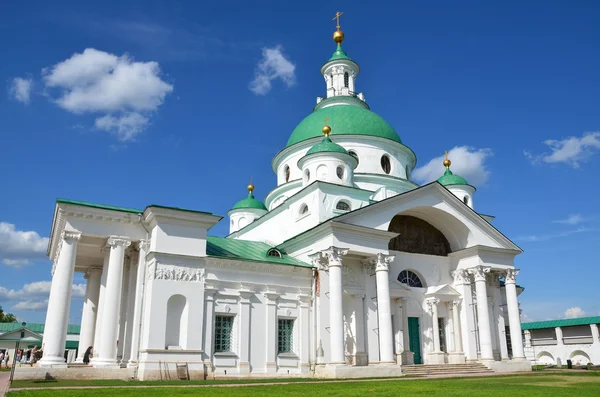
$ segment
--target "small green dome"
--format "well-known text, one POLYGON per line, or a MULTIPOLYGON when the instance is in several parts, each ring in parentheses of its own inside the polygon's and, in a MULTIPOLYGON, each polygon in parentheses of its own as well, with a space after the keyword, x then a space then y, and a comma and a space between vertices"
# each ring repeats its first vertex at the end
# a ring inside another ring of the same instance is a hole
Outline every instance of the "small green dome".
POLYGON ((306 155, 310 155, 315 153, 328 152, 335 152, 339 153, 348 154, 348 152, 341 146, 331 141, 330 137, 324 137, 324 139, 319 143, 315 145, 307 151, 306 155))
POLYGON ((288 147, 305 140, 317 137, 320 135, 321 128, 326 117, 328 118, 332 131, 332 135, 356 135, 371 136, 389 139, 402 144, 402 142, 398 134, 389 123, 372 111, 353 105, 334 105, 328 107, 322 108, 312 113, 302 120, 292 133, 287 143, 286 147, 288 147))
POLYGON ((458 175, 453 174, 451 170, 447 168, 443 176, 439 177, 437 181, 444 186, 453 185, 469 185, 467 181, 462 177, 458 175))
POLYGON ((267 209, 263 203, 255 198, 252 193, 253 192, 249 192, 248 196, 246 198, 239 201, 233 206, 232 210, 241 209, 259 209, 267 211, 267 209))
POLYGON ((338 43, 337 48, 336 50, 328 61, 332 61, 341 59, 350 60, 352 59, 348 57, 345 51, 343 51, 343 50, 340 43, 338 43))

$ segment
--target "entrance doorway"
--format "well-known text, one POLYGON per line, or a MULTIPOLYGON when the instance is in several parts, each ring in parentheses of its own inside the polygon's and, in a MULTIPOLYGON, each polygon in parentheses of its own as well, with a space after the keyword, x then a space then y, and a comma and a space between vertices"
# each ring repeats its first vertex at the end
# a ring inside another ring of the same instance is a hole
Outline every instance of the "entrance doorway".
POLYGON ((414 355, 414 364, 422 364, 421 350, 420 339, 420 333, 419 318, 415 317, 408 317, 409 338, 409 342, 410 350, 414 355))

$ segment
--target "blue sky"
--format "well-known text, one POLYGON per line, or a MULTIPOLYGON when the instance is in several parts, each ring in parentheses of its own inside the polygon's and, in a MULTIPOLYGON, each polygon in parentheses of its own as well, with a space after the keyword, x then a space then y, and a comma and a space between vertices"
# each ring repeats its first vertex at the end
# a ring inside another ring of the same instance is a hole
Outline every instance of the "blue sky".
MULTIPOLYGON (((339 2, 166 2, 146 1, 60 2, 25 1, 4 4, 0 17, 0 83, 0 132, 3 144, 0 159, 4 195, 0 195, 0 305, 28 322, 44 322, 51 264, 44 256, 56 197, 140 208, 152 203, 198 209, 224 215, 244 194, 250 175, 261 200, 276 182, 270 166, 272 157, 283 148, 294 127, 307 115, 326 87, 318 69, 336 48, 331 38, 339 2)), ((478 211, 498 217, 492 223, 526 251, 516 259, 526 291, 520 298, 526 319, 545 319, 574 315, 600 315, 596 293, 599 263, 594 248, 600 243, 597 176, 600 165, 599 27, 600 6, 597 2, 533 1, 436 1, 372 5, 361 1, 343 3, 344 50, 362 66, 356 88, 364 93, 372 109, 392 124, 419 159, 417 176, 424 182, 443 173, 440 154, 451 149, 453 169, 478 187, 474 203, 478 211)), ((81 320, 81 297, 72 306, 71 321, 81 320)), ((77 274, 75 295, 82 296, 84 279, 77 274)), ((211 231, 222 236, 228 231, 224 221, 211 231)))

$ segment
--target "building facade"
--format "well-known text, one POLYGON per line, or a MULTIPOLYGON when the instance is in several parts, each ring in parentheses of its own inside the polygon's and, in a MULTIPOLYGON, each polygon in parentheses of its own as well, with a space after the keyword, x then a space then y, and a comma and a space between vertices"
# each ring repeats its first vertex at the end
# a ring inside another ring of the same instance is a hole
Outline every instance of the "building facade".
POLYGON ((522 323, 524 334, 526 356, 533 364, 562 366, 567 364, 567 360, 571 360, 572 364, 585 366, 590 363, 597 365, 600 361, 600 337, 599 332, 600 316, 588 317, 522 323))
POLYGON ((128 368, 137 379, 160 379, 166 367, 186 362, 191 377, 222 376, 323 376, 335 377, 399 375, 402 365, 480 362, 497 371, 529 370, 531 365, 524 357, 516 280, 515 258, 522 250, 490 224, 492 217, 476 213, 473 198, 476 189, 450 170, 451 160, 445 159, 439 180, 421 187, 410 178, 417 158, 390 124, 370 109, 363 93, 357 93, 359 67, 342 48, 343 32, 333 34, 338 48, 321 68, 327 95, 318 98, 313 111, 293 131, 287 143, 271 162, 278 184, 267 195, 264 203, 254 198, 254 188, 228 212, 230 233, 227 237, 208 236, 209 231, 222 217, 204 212, 149 204, 144 210, 58 199, 56 205, 48 254, 54 261, 41 368, 61 367, 74 271, 86 273, 87 282, 80 345, 94 345, 93 367, 106 371, 128 368))

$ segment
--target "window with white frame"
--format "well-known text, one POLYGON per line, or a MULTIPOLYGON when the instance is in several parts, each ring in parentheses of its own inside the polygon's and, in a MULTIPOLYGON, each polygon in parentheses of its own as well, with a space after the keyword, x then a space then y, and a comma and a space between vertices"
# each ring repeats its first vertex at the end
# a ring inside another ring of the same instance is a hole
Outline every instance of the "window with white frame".
POLYGON ((294 319, 278 319, 278 353, 289 353, 293 352, 293 337, 294 319))
POLYGON ((217 315, 215 318, 215 328, 214 345, 214 349, 215 353, 222 352, 231 352, 232 350, 233 329, 234 321, 234 316, 217 315))

